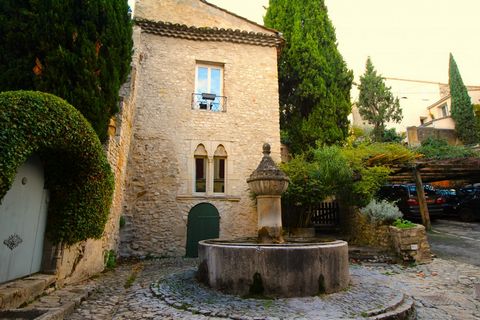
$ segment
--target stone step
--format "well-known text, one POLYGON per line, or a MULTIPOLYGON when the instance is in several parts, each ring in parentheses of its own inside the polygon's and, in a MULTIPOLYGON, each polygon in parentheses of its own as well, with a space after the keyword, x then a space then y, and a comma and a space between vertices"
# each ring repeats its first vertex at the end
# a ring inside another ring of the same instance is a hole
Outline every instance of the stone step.
POLYGON ((367 314, 368 319, 375 320, 405 320, 416 319, 416 312, 414 302, 412 298, 405 295, 403 297, 400 301, 394 303, 390 306, 386 308, 382 309, 373 310, 367 314))
POLYGON ((0 285, 0 310, 13 309, 32 301, 41 295, 46 291, 53 290, 56 279, 55 275, 43 274, 36 274, 20 279, 8 282, 0 285))
POLYGON ((0 320, 9 319, 59 320, 65 318, 74 311, 75 307, 77 306, 91 294, 94 289, 93 282, 82 283, 55 290, 54 286, 55 282, 55 276, 39 275, 36 275, 15 281, 3 285, 8 287, 3 290, 0 286, 0 301, 7 302, 3 304, 4 308, 0 312, 0 320), (43 290, 39 282, 40 280, 44 281, 43 290))
POLYGON ((390 253, 383 250, 371 247, 365 247, 349 246, 349 259, 351 260, 364 262, 365 261, 369 262, 392 263, 396 262, 397 258, 390 253))

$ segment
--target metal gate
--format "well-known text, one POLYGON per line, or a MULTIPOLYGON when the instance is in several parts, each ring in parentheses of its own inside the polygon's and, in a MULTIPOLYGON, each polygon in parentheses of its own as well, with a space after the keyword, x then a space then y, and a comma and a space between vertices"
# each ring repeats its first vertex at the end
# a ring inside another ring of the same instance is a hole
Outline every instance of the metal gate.
POLYGON ((188 216, 187 231, 186 256, 189 257, 198 257, 198 242, 202 240, 217 238, 219 237, 219 214, 215 206, 208 203, 200 203, 191 209, 188 216))
POLYGON ((48 200, 48 193, 44 188, 44 174, 42 165, 38 157, 32 157, 20 167, 11 188, 4 197, 0 206, 0 283, 21 277, 40 271, 42 258, 44 237, 46 224, 48 200))

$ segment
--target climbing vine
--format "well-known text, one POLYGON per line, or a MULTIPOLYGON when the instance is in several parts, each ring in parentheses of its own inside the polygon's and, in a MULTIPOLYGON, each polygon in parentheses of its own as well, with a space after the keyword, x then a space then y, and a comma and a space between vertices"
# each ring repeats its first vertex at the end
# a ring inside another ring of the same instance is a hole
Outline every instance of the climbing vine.
POLYGON ((18 168, 33 154, 39 155, 45 167, 46 187, 50 193, 50 199, 48 211, 47 235, 55 244, 60 242, 71 244, 90 238, 101 238, 107 220, 114 187, 114 178, 100 141, 89 123, 76 109, 63 100, 51 94, 29 91, 12 91, 0 93, 0 202, 11 186, 18 168))

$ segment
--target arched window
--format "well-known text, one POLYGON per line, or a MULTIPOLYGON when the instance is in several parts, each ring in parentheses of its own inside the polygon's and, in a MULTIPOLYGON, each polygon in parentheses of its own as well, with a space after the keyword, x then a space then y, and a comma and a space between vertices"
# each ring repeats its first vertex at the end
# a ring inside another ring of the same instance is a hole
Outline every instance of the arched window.
POLYGON ((194 192, 199 192, 204 193, 207 189, 207 158, 208 154, 203 144, 199 144, 196 149, 194 153, 195 163, 195 179, 194 192))
POLYGON ((226 165, 227 154, 223 145, 219 145, 216 150, 214 154, 214 167, 213 174, 214 172, 213 181, 213 193, 225 193, 225 187, 226 165))

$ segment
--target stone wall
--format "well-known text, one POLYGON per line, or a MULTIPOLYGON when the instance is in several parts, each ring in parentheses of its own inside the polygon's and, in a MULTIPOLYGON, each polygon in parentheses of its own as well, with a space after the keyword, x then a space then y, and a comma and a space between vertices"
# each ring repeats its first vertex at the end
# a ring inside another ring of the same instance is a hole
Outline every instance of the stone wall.
POLYGON ((449 144, 454 145, 462 144, 461 142, 457 137, 456 133, 454 129, 441 129, 430 127, 408 127, 407 130, 408 143, 412 146, 416 146, 419 145, 429 137, 439 139, 443 139, 447 140, 449 144))
POLYGON ((416 225, 412 228, 402 229, 388 225, 379 223, 373 223, 364 215, 358 212, 358 210, 354 210, 345 223, 348 227, 347 231, 349 244, 361 246, 368 246, 375 247, 394 254, 404 262, 426 263, 431 261, 431 252, 424 226, 420 225, 416 225))
MULTIPOLYGON (((103 270, 105 254, 110 250, 117 251, 120 242, 119 231, 119 222, 123 207, 123 198, 125 186, 127 162, 132 140, 132 131, 134 120, 136 93, 138 84, 137 69, 139 54, 134 53, 131 73, 127 82, 120 91, 120 112, 111 119, 109 130, 109 138, 105 145, 105 151, 115 177, 115 188, 109 216, 102 239, 89 239, 71 246, 53 246, 47 242, 44 257, 44 270, 56 273, 58 286, 68 283, 74 283, 89 277, 103 270)), ((134 31, 134 39, 138 39, 140 31, 137 27, 134 31)))
POLYGON ((397 255, 401 257, 403 261, 407 262, 426 263, 431 261, 432 259, 430 248, 424 226, 422 225, 416 225, 414 228, 402 229, 391 226, 389 228, 393 248, 397 255))
POLYGON ((143 58, 138 70, 141 83, 138 88, 136 120, 134 127, 134 145, 129 159, 125 206, 126 227, 122 235, 121 256, 183 256, 185 252, 188 213, 197 203, 208 202, 215 206, 220 214, 220 238, 252 235, 256 233, 257 216, 246 180, 261 160, 263 143, 267 142, 272 145, 272 156, 276 162, 280 161, 280 150, 277 63, 277 48, 222 42, 194 41, 141 33, 141 43, 135 48, 143 58), (222 145, 227 152, 226 169, 226 191, 224 195, 198 194, 193 193, 194 177, 194 152, 199 143, 204 145, 211 160, 217 146, 222 145), (211 62, 223 65, 223 95, 227 97, 226 113, 192 109, 192 94, 195 89, 195 68, 197 62, 211 62))

